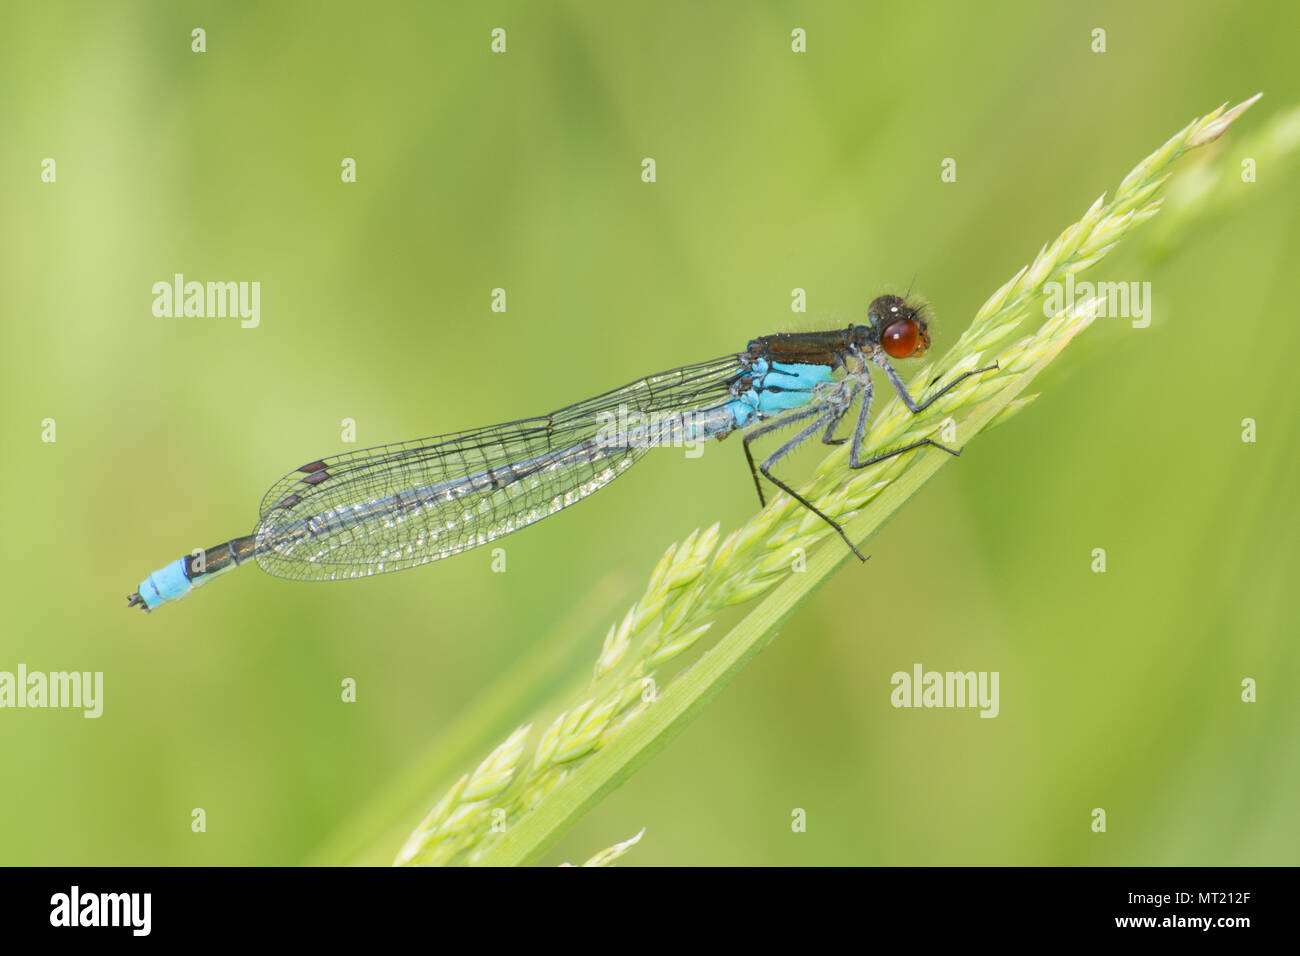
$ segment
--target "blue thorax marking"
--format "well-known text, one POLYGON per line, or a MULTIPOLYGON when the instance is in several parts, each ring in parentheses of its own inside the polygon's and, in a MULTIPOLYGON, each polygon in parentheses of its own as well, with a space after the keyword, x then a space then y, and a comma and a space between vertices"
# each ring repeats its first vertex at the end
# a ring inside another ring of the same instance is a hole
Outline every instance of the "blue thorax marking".
POLYGON ((832 368, 826 365, 772 362, 760 358, 751 366, 752 386, 727 405, 735 418, 738 427, 744 427, 756 413, 761 416, 798 408, 808 403, 817 384, 833 380, 832 368))

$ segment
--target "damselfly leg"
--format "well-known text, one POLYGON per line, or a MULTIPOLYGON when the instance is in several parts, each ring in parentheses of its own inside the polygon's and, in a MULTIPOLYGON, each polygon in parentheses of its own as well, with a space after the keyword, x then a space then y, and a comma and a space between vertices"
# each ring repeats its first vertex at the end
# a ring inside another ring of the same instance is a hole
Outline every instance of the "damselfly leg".
MULTIPOLYGON (((850 452, 850 468, 861 469, 907 452, 927 445, 955 456, 961 455, 961 449, 953 449, 927 437, 864 459, 861 456, 861 446, 865 437, 873 394, 873 387, 865 361, 858 373, 863 386, 862 402, 850 452)), ((919 414, 967 378, 998 369, 997 363, 960 374, 922 402, 917 402, 911 395, 901 377, 881 352, 872 356, 873 361, 883 369, 904 404, 912 414, 919 414)))
POLYGON ((823 404, 798 409, 770 420, 744 434, 742 442, 748 465, 762 506, 767 505, 759 476, 759 470, 750 448, 751 443, 758 438, 780 429, 815 416, 824 416, 827 410, 823 404))
MULTIPOLYGON (((841 389, 828 400, 773 418, 745 433, 743 446, 761 503, 766 504, 759 473, 803 506, 821 518, 835 530, 859 559, 867 559, 847 536, 841 525, 772 473, 774 466, 821 429, 824 444, 842 444, 846 439, 833 437, 835 431, 860 391, 861 400, 851 439, 849 462, 851 469, 860 469, 927 445, 956 456, 961 450, 950 448, 927 437, 863 459, 862 450, 870 418, 874 388, 867 363, 858 352, 859 368, 851 373, 841 389), (756 466, 750 446, 753 441, 775 431, 802 422, 807 422, 799 431, 756 466)), ((968 377, 997 369, 997 363, 958 375, 932 395, 920 402, 913 398, 899 375, 881 351, 874 351, 871 357, 884 371, 904 404, 912 414, 919 414, 968 377)))
POLYGON ((744 441, 745 450, 752 469, 753 461, 749 446, 751 441, 773 431, 810 418, 810 422, 785 443, 775 450, 758 465, 758 470, 771 482, 804 507, 818 516, 835 530, 850 549, 864 563, 867 559, 852 543, 838 522, 818 508, 794 489, 771 472, 771 468, 794 449, 820 430, 827 428, 833 429, 845 412, 848 405, 832 404, 821 404, 773 419, 746 434, 744 441))

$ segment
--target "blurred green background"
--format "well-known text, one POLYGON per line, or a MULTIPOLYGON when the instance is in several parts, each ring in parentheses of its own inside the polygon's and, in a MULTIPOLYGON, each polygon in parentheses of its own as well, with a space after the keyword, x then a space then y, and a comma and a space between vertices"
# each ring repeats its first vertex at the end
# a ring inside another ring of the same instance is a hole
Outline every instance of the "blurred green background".
MULTIPOLYGON (((587 673, 607 627, 638 594, 663 547, 703 524, 733 528, 757 508, 739 447, 726 443, 695 461, 660 452, 586 504, 506 541, 508 573, 492 574, 487 553, 358 583, 293 584, 247 569, 149 617, 125 608, 124 595, 167 560, 250 530, 264 489, 288 469, 324 454, 543 412, 650 372, 740 349, 753 334, 861 321, 871 297, 912 283, 934 306, 941 355, 987 296, 1163 139, 1221 102, 1266 94, 1226 137, 1237 141, 1300 100, 1296 4, 904 3, 751 4, 7 4, 0 15, 2 395, 5 605, 0 670, 103 670, 106 712, 0 710, 0 864, 282 864, 388 859, 449 778, 425 779, 429 748, 449 733, 471 766, 513 726, 587 673), (153 317, 151 286, 180 272, 195 280, 261 281, 261 324, 153 317), (546 680, 522 697, 499 682, 522 665, 546 680), (790 314, 792 288, 808 289, 808 314, 790 314), (358 703, 338 703, 342 678, 358 680, 358 703), (489 31, 506 28, 508 53, 489 53, 489 31), (357 159, 358 183, 340 183, 342 158, 357 159), (940 183, 942 158, 957 158, 958 182, 940 183), (808 53, 790 52, 792 28, 807 30, 808 53), (341 443, 342 419, 356 419, 358 445, 341 443), (207 30, 207 53, 190 52, 192 28, 207 30), (207 810, 207 833, 190 832, 193 807, 207 810), (1107 29, 1107 53, 1090 52, 1093 28, 1107 29), (493 288, 507 289, 507 313, 489 310, 493 288), (57 160, 57 183, 40 182, 43 158, 57 160), (653 186, 639 178, 645 156, 659 165, 653 186), (43 419, 57 421, 57 443, 41 442, 43 419)), ((938 475, 870 544, 870 565, 844 568, 668 750, 573 828, 546 859, 577 861, 646 827, 628 862, 644 864, 1293 864, 1300 862, 1295 477, 1300 463, 1293 277, 1300 250, 1300 196, 1293 171, 1263 166, 1226 217, 1197 229, 1163 262, 1093 276, 1154 283, 1152 327, 1102 319, 1036 385, 1044 397, 938 475), (888 676, 918 662, 938 670, 1000 670, 1001 715, 892 709, 888 676), (1108 810, 1108 833, 1090 832, 1091 808, 1108 810), (1239 701, 1244 677, 1258 681, 1258 703, 1239 701), (807 833, 791 833, 792 808, 807 810, 807 833), (1244 417, 1258 421, 1258 442, 1240 441, 1244 417), (1107 574, 1089 569, 1097 547, 1108 550, 1107 574)))

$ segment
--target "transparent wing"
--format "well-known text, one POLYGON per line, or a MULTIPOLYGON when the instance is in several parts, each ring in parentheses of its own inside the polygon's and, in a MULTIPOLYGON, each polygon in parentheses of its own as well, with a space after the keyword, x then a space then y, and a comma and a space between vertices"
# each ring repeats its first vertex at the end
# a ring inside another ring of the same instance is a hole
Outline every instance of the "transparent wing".
POLYGON ((268 573, 295 580, 326 580, 370 575, 417 566, 486 544, 560 510, 601 489, 645 454, 647 444, 610 442, 600 432, 627 412, 650 416, 718 408, 716 435, 728 430, 723 414, 732 383, 745 373, 739 355, 733 355, 651 376, 544 416, 430 438, 374 447, 309 463, 283 477, 270 488, 262 502, 254 553, 258 562, 268 573))

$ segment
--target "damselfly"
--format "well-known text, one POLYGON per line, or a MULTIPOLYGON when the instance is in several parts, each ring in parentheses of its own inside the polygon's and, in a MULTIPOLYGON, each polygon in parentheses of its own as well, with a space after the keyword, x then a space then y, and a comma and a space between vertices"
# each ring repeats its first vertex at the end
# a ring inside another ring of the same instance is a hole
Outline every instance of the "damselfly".
POLYGON ((910 412, 919 413, 962 380, 997 366, 963 372, 922 402, 914 400, 889 359, 921 356, 930 345, 925 316, 901 297, 887 294, 871 302, 867 323, 831 331, 783 333, 754 338, 743 352, 657 374, 543 416, 338 455, 304 464, 275 483, 263 499, 258 524, 252 533, 179 559, 150 575, 127 601, 148 611, 252 559, 272 575, 295 580, 330 580, 367 576, 421 565, 484 545, 555 513, 606 486, 652 447, 720 439, 742 430, 744 452, 762 504, 766 502, 759 474, 825 521, 864 560, 839 523, 771 472, 776 463, 820 431, 826 445, 850 441, 849 466, 857 469, 926 445, 957 455, 957 451, 926 438, 864 458, 862 447, 873 397, 869 362, 881 368, 910 412), (756 464, 750 445, 765 434, 799 424, 796 434, 756 464), (850 438, 835 438, 834 431, 857 400, 861 400, 850 438))

